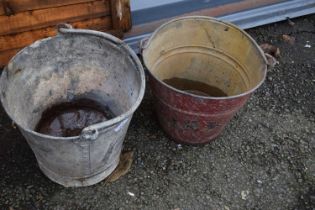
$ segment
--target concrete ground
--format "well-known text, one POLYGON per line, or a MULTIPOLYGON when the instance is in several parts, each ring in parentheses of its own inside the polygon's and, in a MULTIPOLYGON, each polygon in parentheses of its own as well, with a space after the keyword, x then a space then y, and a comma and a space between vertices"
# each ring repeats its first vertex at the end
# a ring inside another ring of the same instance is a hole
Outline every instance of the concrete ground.
POLYGON ((29 210, 44 209, 66 210, 105 209, 167 209, 171 210, 206 209, 224 210, 245 209, 264 209, 281 210, 294 209, 298 210, 315 209, 315 15, 293 19, 295 26, 290 25, 287 21, 256 28, 247 31, 260 43, 268 42, 280 48, 279 64, 268 72, 267 80, 226 128, 220 137, 210 144, 198 147, 178 145, 171 141, 159 127, 152 109, 152 99, 148 89, 142 104, 135 114, 128 132, 125 143, 125 148, 135 150, 135 158, 129 173, 114 183, 102 182, 94 186, 79 189, 65 188, 54 183, 44 176, 38 168, 34 155, 19 131, 13 128, 10 120, 1 107, 0 112, 0 209, 8 210, 25 209, 29 210), (289 44, 282 40, 283 33, 295 37, 295 44, 289 44))

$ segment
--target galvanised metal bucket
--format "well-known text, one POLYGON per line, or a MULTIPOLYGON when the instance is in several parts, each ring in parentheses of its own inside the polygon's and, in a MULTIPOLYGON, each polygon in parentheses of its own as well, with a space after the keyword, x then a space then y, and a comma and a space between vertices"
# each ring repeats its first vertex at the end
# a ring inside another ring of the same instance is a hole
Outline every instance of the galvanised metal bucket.
POLYGON ((267 61, 262 51, 256 43, 247 33, 235 26, 209 17, 194 16, 175 19, 159 27, 142 47, 142 54, 145 65, 149 72, 150 85, 155 98, 156 112, 161 125, 165 132, 177 142, 191 144, 203 144, 209 142, 219 135, 229 121, 239 109, 243 106, 250 96, 264 81, 267 69, 267 61), (202 96, 176 89, 162 81, 176 77, 201 82, 217 87, 227 93, 228 97, 220 97, 202 96))
POLYGON ((38 41, 19 52, 10 62, 1 75, 0 92, 1 101, 7 113, 18 126, 36 156, 40 169, 52 180, 64 186, 85 186, 92 185, 102 180, 110 174, 118 164, 124 138, 130 121, 134 112, 139 105, 144 95, 145 83, 143 68, 138 58, 129 47, 120 40, 108 34, 89 30, 74 30, 68 24, 67 28, 60 28, 58 36, 38 41), (91 99, 99 103, 108 105, 117 117, 110 120, 84 128, 80 136, 63 138, 44 135, 33 130, 40 119, 43 111, 55 104, 70 101, 77 98, 84 98, 91 99))

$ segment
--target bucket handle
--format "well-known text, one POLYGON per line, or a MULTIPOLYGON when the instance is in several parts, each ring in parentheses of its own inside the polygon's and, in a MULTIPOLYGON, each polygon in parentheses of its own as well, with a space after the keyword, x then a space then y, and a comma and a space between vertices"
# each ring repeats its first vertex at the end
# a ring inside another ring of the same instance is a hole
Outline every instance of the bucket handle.
POLYGON ((61 23, 57 25, 57 30, 59 34, 76 34, 91 35, 103 38, 115 44, 116 45, 126 45, 125 43, 116 37, 110 34, 98 31, 85 29, 74 29, 72 25, 70 24, 65 23, 61 23))
MULTIPOLYGON (((99 135, 99 131, 104 130, 102 124, 102 123, 94 125, 93 125, 83 129, 81 133, 80 138, 82 140, 89 141, 93 141, 97 139, 99 135)), ((122 128, 123 130, 124 125, 129 121, 129 118, 127 118, 122 121, 118 123, 113 125, 115 128, 114 127, 114 132, 118 133, 122 128)), ((112 127, 111 125, 110 127, 112 127)))

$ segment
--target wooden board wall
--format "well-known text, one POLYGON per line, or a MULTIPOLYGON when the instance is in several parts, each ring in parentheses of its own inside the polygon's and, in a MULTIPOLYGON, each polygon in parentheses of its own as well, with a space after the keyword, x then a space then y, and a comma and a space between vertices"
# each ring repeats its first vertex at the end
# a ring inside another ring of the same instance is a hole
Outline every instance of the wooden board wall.
POLYGON ((11 34, 42 28, 50 26, 55 25, 61 22, 67 22, 76 21, 93 18, 101 17, 110 15, 110 8, 108 0, 99 0, 97 1, 91 2, 52 8, 29 11, 22 12, 15 15, 9 16, 4 15, 0 16, 0 35, 11 34))
POLYGON ((0 0, 0 67, 6 64, 13 55, 22 48, 32 43, 36 40, 56 35, 56 25, 60 23, 70 23, 76 28, 90 29, 109 32, 119 37, 125 32, 131 28, 131 17, 129 0, 0 0))

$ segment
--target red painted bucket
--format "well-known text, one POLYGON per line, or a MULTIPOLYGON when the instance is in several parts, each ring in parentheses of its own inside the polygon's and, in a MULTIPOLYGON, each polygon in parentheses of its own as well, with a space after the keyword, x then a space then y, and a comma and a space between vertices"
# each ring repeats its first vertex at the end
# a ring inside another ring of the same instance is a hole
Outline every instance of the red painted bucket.
POLYGON ((264 54, 257 44, 247 33, 235 26, 212 18, 196 16, 197 17, 185 17, 173 20, 163 25, 157 29, 143 47, 142 52, 144 63, 149 72, 149 81, 155 100, 155 108, 160 123, 165 132, 177 142, 189 144, 203 144, 209 142, 219 135, 229 121, 234 115, 246 102, 250 96, 264 81, 267 69, 267 63, 264 54), (227 95, 222 97, 200 94, 193 90, 186 90, 175 88, 164 81, 174 78, 178 78, 210 85, 222 90, 227 95))

